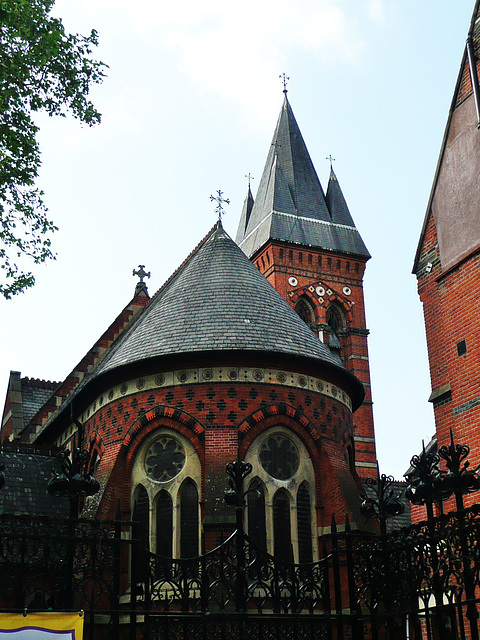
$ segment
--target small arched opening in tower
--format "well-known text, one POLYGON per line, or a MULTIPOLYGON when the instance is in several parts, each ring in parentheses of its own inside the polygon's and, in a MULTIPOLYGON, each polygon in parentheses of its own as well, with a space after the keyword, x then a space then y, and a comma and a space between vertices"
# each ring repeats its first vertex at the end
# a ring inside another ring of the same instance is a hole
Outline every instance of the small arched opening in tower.
POLYGON ((308 301, 303 297, 296 302, 294 309, 301 319, 314 331, 316 330, 315 316, 313 308, 309 301, 308 301))

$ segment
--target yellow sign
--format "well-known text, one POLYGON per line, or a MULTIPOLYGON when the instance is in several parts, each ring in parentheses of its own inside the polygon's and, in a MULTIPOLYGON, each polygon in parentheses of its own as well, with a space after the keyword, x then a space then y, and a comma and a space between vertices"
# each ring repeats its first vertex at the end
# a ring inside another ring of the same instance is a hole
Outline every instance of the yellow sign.
POLYGON ((83 624, 84 622, 83 613, 64 613, 46 612, 44 613, 27 613, 26 615, 18 614, 0 613, 0 640, 83 640, 83 624))

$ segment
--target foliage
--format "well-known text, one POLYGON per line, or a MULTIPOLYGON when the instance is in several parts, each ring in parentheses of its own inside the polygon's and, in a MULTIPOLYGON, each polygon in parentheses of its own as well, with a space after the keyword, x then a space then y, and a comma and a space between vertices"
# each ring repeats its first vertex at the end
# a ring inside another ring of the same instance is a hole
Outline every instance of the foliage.
POLYGON ((7 299, 33 285, 35 280, 30 270, 32 263, 38 264, 54 257, 51 247, 51 235, 57 228, 49 218, 42 198, 43 193, 35 187, 40 165, 40 151, 37 139, 38 128, 33 119, 35 112, 42 112, 54 116, 65 116, 69 114, 90 126, 99 123, 101 116, 88 98, 90 86, 103 80, 105 64, 91 58, 92 49, 98 44, 97 32, 93 29, 88 36, 67 33, 61 20, 50 15, 55 0, 0 0, 0 265, 1 269, 0 292, 7 299))

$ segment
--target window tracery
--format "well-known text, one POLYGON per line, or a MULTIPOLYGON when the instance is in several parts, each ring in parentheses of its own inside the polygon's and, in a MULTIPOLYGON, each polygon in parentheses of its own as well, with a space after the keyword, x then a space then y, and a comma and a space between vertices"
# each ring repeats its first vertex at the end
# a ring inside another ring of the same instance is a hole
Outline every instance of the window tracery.
POLYGON ((198 456, 190 441, 182 435, 160 424, 158 429, 149 436, 139 449, 132 468, 132 512, 141 507, 141 515, 146 533, 143 537, 147 548, 160 555, 167 557, 190 557, 198 555, 200 535, 199 500, 198 490, 201 485, 201 468, 198 456))
POLYGON ((310 562, 309 558, 317 555, 315 493, 310 488, 315 486, 315 476, 311 459, 305 446, 298 436, 284 425, 278 425, 268 429, 257 437, 250 445, 245 456, 245 461, 253 465, 252 479, 246 488, 253 491, 247 495, 246 517, 248 534, 257 547, 266 549, 270 554, 278 553, 284 560, 310 562), (309 531, 310 538, 309 544, 306 540, 309 531))

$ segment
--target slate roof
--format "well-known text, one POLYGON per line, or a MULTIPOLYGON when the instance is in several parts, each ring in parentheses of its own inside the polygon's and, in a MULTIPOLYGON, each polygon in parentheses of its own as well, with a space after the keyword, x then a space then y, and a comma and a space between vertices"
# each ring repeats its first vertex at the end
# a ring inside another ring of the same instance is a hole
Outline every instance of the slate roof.
POLYGON ((286 94, 255 200, 248 218, 242 213, 236 241, 248 257, 252 256, 270 239, 305 245, 370 258, 369 253, 349 213, 338 182, 332 186, 330 198, 326 198, 286 94), (328 202, 334 207, 329 210, 328 202))
POLYGON ((21 385, 22 403, 23 419, 24 425, 28 425, 30 421, 41 407, 45 404, 60 383, 28 378, 21 378, 21 385))
POLYGON ((52 468, 60 470, 58 460, 50 455, 36 452, 22 451, 7 451, 3 450, 0 454, 0 460, 5 466, 5 484, 0 493, 0 513, 18 515, 42 515, 54 517, 67 517, 69 513, 69 503, 68 498, 55 498, 47 493, 47 484, 52 475, 52 468))
POLYGON ((338 360, 299 317, 243 253, 218 222, 204 241, 152 300, 144 312, 107 355, 96 373, 100 374, 134 362, 167 355, 214 351, 249 351, 279 353, 306 357, 332 365, 336 369, 343 369, 338 360))

